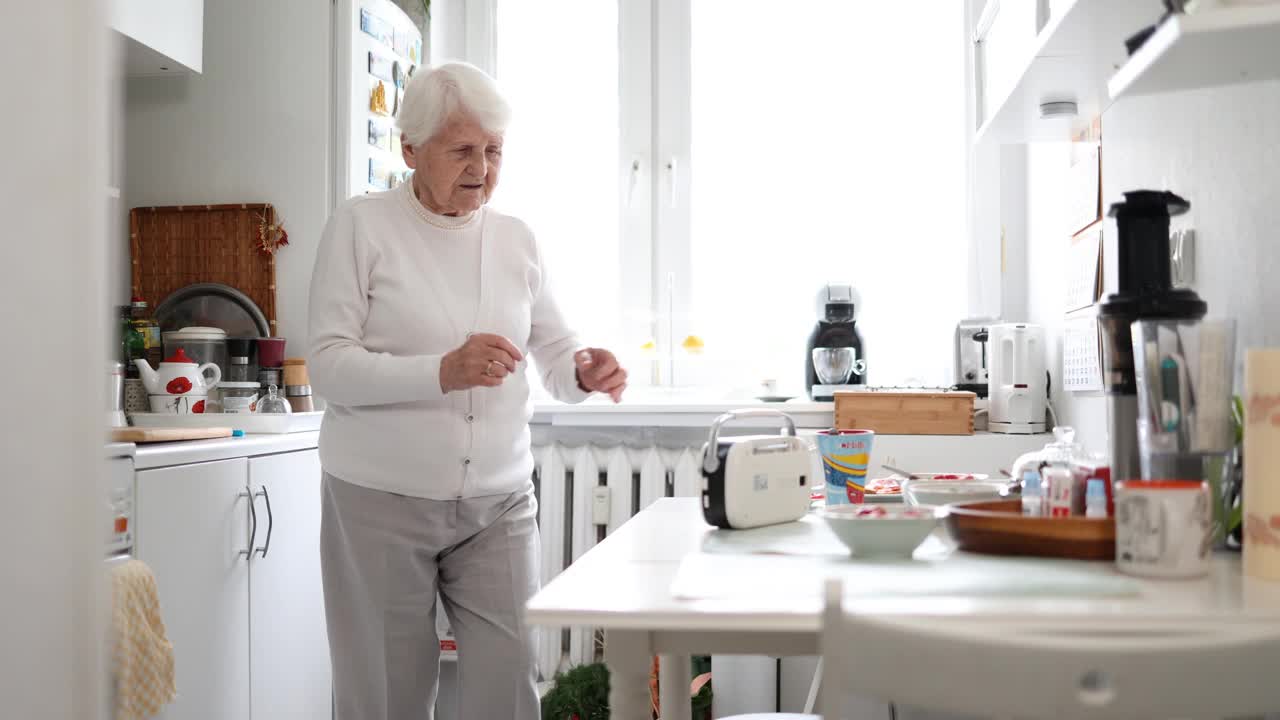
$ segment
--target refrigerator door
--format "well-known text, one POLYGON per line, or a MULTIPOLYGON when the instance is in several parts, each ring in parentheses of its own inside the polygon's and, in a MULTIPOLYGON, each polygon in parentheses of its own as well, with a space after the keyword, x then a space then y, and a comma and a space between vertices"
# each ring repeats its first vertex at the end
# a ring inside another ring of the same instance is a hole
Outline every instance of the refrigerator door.
POLYGON ((359 194, 390 189, 402 183, 409 171, 401 156, 398 131, 393 121, 409 76, 421 65, 424 52, 421 32, 404 12, 389 0, 338 0, 335 6, 334 27, 334 152, 336 173, 334 205, 359 194))

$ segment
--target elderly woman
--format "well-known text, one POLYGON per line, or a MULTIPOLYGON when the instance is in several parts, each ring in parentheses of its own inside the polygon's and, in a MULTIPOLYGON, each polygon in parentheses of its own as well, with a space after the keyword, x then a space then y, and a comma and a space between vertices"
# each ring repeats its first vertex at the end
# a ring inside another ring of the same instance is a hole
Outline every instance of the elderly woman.
POLYGON ((323 234, 309 299, 312 382, 329 403, 319 442, 323 467, 321 559, 338 720, 405 720, 429 717, 436 697, 439 655, 435 624, 437 592, 450 619, 459 647, 459 718, 534 718, 539 715, 532 631, 523 621, 523 606, 539 586, 538 537, 528 422, 532 412, 525 360, 532 357, 542 383, 557 400, 576 402, 597 391, 620 401, 627 377, 610 351, 581 347, 552 295, 543 255, 527 224, 486 207, 498 181, 509 108, 488 76, 468 64, 447 64, 417 72, 409 83, 398 119, 406 164, 416 172, 399 189, 353 198, 336 209, 323 234))

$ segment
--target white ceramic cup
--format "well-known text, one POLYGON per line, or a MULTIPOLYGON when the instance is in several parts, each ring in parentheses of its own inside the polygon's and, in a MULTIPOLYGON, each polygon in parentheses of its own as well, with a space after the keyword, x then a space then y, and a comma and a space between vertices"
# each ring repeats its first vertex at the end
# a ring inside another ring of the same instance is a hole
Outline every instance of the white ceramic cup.
POLYGON ((1209 487, 1204 481, 1134 481, 1117 483, 1115 488, 1116 560, 1118 570, 1133 575, 1171 579, 1200 577, 1209 574, 1212 549, 1212 512, 1209 487))
POLYGON ((207 396, 202 394, 166 395, 150 395, 150 405, 152 413, 179 414, 198 414, 206 412, 207 396))

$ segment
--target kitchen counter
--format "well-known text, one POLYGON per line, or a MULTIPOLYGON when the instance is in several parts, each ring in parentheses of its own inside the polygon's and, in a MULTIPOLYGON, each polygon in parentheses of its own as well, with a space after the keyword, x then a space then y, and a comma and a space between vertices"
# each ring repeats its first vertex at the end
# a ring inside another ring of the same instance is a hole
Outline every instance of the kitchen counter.
POLYGON ((319 431, 285 434, 253 434, 238 438, 232 438, 137 445, 134 454, 134 466, 136 470, 141 470, 214 461, 240 457, 251 457, 312 449, 318 446, 319 431))
POLYGON ((108 442, 104 448, 104 457, 109 458, 130 458, 134 457, 136 450, 136 445, 132 443, 108 442))
MULTIPOLYGON (((538 403, 531 421, 532 440, 536 448, 554 444, 566 447, 584 446, 683 449, 701 447, 716 416, 735 409, 770 409, 785 412, 795 421, 800 436, 811 436, 818 430, 832 427, 834 404, 798 398, 784 403, 766 403, 751 399, 737 401, 650 391, 616 405, 606 398, 594 397, 578 405, 538 403)), ((1040 449, 1053 438, 1050 434, 1015 435, 980 432, 970 435, 877 435, 874 445, 877 462, 916 464, 911 468, 923 472, 944 471, 984 472, 995 476, 1000 469, 1009 469, 1014 459, 1026 452, 1040 449)), ((728 435, 777 431, 781 424, 771 419, 753 419, 732 423, 728 435)))
MULTIPOLYGON (((829 428, 833 420, 834 406, 833 402, 814 402, 802 399, 779 403, 766 403, 750 398, 737 401, 691 396, 667 396, 651 395, 628 400, 616 405, 606 398, 594 397, 580 404, 536 403, 531 425, 544 425, 580 427, 625 427, 648 426, 673 427, 708 427, 716 417, 726 412, 739 409, 765 409, 778 410, 789 414, 800 428, 829 428)), ((765 421, 764 425, 774 425, 765 421)))

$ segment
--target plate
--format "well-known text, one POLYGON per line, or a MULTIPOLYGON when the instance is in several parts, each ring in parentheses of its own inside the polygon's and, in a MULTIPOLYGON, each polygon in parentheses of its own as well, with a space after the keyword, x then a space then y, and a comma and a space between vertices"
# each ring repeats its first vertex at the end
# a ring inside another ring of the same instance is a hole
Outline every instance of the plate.
POLYGON ((170 294, 155 311, 155 317, 163 332, 189 327, 215 327, 227 332, 228 337, 271 337, 270 328, 265 315, 253 300, 242 292, 228 285, 217 283, 200 283, 184 287, 170 294))
POLYGON ((796 396, 774 395, 765 395, 763 396, 758 396, 754 399, 767 403, 780 403, 788 401, 794 398, 796 396))

